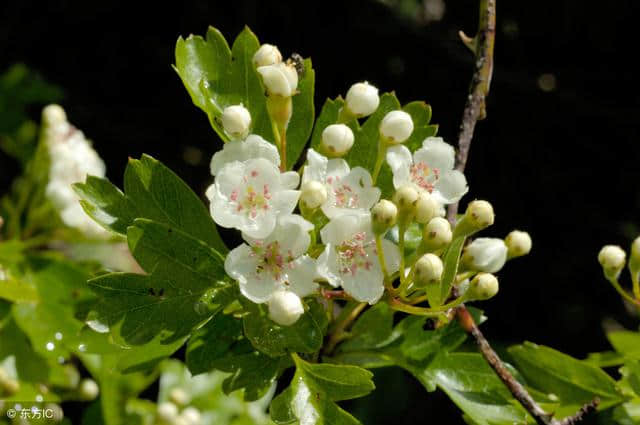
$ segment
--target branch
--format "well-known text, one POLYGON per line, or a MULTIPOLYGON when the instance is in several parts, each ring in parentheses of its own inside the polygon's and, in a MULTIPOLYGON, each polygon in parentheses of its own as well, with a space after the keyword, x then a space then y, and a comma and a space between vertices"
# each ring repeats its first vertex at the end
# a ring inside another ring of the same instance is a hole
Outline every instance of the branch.
POLYGON ((548 413, 543 410, 531 396, 528 392, 515 378, 509 371, 479 329, 471 315, 464 305, 456 308, 457 317, 459 322, 465 331, 473 336, 483 356, 512 394, 540 425, 573 425, 582 420, 584 416, 595 410, 599 403, 597 398, 586 404, 574 415, 560 420, 553 419, 553 413, 548 413))
MULTIPOLYGON (((493 55, 495 39, 496 17, 496 0, 480 0, 479 25, 478 34, 473 38, 469 38, 461 30, 459 34, 463 42, 476 56, 475 69, 471 82, 470 90, 464 110, 458 138, 458 151, 456 157, 456 169, 463 173, 466 165, 471 142, 474 133, 476 122, 486 117, 486 109, 485 100, 488 95, 493 71, 493 55)), ((458 201, 448 207, 448 218, 450 222, 455 222, 458 206, 458 201)))

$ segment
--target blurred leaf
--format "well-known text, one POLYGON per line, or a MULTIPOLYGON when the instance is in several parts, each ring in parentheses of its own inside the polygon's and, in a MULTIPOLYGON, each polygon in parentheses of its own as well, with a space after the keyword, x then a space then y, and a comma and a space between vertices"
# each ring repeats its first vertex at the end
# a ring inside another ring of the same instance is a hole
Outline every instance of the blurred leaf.
MULTIPOLYGON (((182 80, 192 99, 193 103, 207 114, 210 124, 223 140, 229 140, 219 121, 224 107, 241 103, 250 111, 252 119, 252 133, 257 134, 269 141, 274 142, 274 133, 266 106, 266 97, 258 74, 253 64, 252 59, 260 44, 256 36, 246 26, 236 39, 231 51, 223 35, 216 29, 209 26, 205 39, 200 36, 191 35, 184 40, 181 36, 177 42, 175 52, 175 69, 182 80)), ((304 98, 300 101, 306 103, 304 98)))
POLYGON ((227 249, 220 237, 208 210, 199 198, 182 180, 163 164, 147 155, 143 155, 139 161, 131 158, 125 172, 125 194, 103 178, 89 177, 86 182, 74 185, 75 190, 82 199, 81 203, 88 214, 104 227, 126 236, 127 227, 133 224, 134 218, 146 218, 175 228, 197 239, 202 240, 221 253, 226 253, 227 249))
POLYGON ((590 353, 584 361, 588 363, 598 367, 603 368, 621 365, 624 363, 624 358, 621 354, 611 351, 604 352, 590 353))
POLYGON ((559 418, 570 415, 583 405, 598 397, 600 401, 599 409, 606 409, 617 404, 621 403, 625 400, 617 388, 615 381, 600 369, 586 362, 578 360, 550 348, 529 343, 510 347, 508 351, 513 358, 519 370, 526 380, 528 385, 537 390, 547 394, 555 394, 560 402, 562 407, 555 413, 559 418))
POLYGON ((614 331, 607 334, 608 339, 617 352, 629 358, 640 360, 640 333, 631 331, 614 331))
POLYGON ((355 418, 340 408, 335 402, 364 396, 375 389, 371 372, 358 367, 326 364, 313 364, 294 356, 294 360, 296 364, 296 372, 290 386, 272 401, 270 411, 272 420, 279 424, 291 423, 297 420, 301 423, 310 423, 339 425, 346 424, 360 424, 355 418))
POLYGON ((293 169, 309 140, 314 122, 314 94, 315 72, 310 59, 305 59, 304 64, 304 76, 300 78, 297 90, 299 93, 292 97, 292 116, 287 129, 287 169, 293 169))
POLYGON ((426 290, 430 305, 434 307, 443 305, 449 296, 451 288, 457 274, 460 257, 465 241, 465 237, 458 237, 450 244, 445 253, 443 258, 444 268, 441 280, 439 285, 427 285, 426 290))

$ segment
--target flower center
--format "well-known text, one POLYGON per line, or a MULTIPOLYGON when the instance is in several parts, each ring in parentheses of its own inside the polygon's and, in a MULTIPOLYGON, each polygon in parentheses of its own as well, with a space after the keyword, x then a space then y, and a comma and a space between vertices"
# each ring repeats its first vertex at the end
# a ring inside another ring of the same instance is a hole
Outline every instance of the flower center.
POLYGON ((419 162, 411 165, 410 171, 411 181, 422 189, 426 190, 430 193, 433 191, 435 182, 439 179, 439 169, 437 168, 430 169, 424 162, 419 162))
MULTIPOLYGON (((358 232, 349 240, 345 241, 336 247, 338 257, 340 274, 349 274, 354 275, 361 269, 370 270, 373 264, 366 250, 367 247, 374 242, 365 243, 365 236, 364 232, 358 232)), ((374 254, 376 254, 374 247, 374 254)))
POLYGON ((335 206, 343 208, 357 208, 359 199, 358 195, 353 189, 350 185, 340 182, 340 177, 328 177, 327 182, 332 186, 333 192, 335 199, 335 206))
MULTIPOLYGON (((257 189, 245 176, 244 181, 247 184, 241 188, 235 189, 232 192, 230 196, 230 200, 235 203, 237 213, 244 212, 249 218, 256 218, 256 217, 260 211, 266 211, 270 209, 270 200, 272 195, 268 184, 263 184, 261 189, 257 189)), ((250 172, 250 177, 254 178, 258 176, 258 172, 254 170, 250 172)))
POLYGON ((290 250, 285 254, 281 253, 281 248, 278 241, 275 241, 265 244, 258 242, 252 247, 252 255, 260 258, 256 267, 256 274, 259 275, 263 273, 267 273, 272 276, 275 280, 279 281, 283 277, 283 273, 287 268, 290 269, 293 267, 292 263, 294 259, 290 250))

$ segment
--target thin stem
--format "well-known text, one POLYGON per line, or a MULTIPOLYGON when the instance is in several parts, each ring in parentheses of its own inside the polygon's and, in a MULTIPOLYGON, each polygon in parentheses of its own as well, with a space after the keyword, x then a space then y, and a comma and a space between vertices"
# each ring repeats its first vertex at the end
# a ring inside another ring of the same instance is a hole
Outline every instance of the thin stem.
POLYGON ((617 278, 608 278, 609 281, 618 293, 626 300, 635 305, 640 307, 640 299, 637 299, 632 296, 625 291, 620 285, 617 280, 617 278))
POLYGON ((337 345, 342 341, 346 339, 350 336, 346 329, 356 320, 358 316, 364 309, 368 304, 363 302, 356 305, 335 327, 332 333, 325 349, 325 354, 331 354, 337 345))
MULTIPOLYGON (((420 311, 424 313, 442 313, 447 311, 458 306, 468 300, 463 296, 461 296, 446 304, 440 306, 427 308, 425 307, 418 307, 414 305, 416 304, 415 300, 410 300, 410 304, 406 304, 405 305, 412 307, 416 311, 420 311)), ((400 303, 404 305, 404 303, 397 299, 391 300, 396 304, 400 303)), ((427 300, 426 296, 418 298, 422 298, 422 302, 427 300)))
POLYGON ((281 126, 280 131, 280 154, 281 162, 280 166, 281 172, 285 172, 287 168, 287 156, 286 154, 287 150, 286 130, 286 126, 281 126))
POLYGON ((400 311, 414 315, 422 316, 427 317, 442 317, 444 312, 440 311, 434 311, 430 309, 415 306, 407 304, 396 298, 391 298, 389 302, 389 306, 394 310, 400 311))
POLYGON ((399 233, 398 245, 398 249, 400 253, 400 264, 399 268, 400 284, 399 291, 402 295, 406 291, 408 283, 405 273, 405 254, 404 256, 405 248, 405 235, 407 227, 404 223, 400 223, 398 227, 399 233))
POLYGON ((375 165, 373 175, 372 174, 373 185, 375 185, 383 164, 387 148, 386 144, 381 138, 379 139, 377 156, 375 165))

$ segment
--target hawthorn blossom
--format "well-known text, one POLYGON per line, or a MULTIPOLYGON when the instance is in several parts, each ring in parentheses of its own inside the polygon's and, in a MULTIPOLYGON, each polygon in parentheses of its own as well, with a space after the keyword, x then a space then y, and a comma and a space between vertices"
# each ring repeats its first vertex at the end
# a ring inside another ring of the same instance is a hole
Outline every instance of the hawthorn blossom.
MULTIPOLYGON (((373 304, 380 299, 384 291, 384 278, 378 257, 372 228, 371 215, 367 213, 356 213, 352 212, 335 217, 320 231, 322 242, 327 246, 317 260, 319 274, 335 287, 341 286, 348 294, 358 301, 373 304)), ((388 240, 383 239, 382 243, 387 271, 391 273, 398 271, 400 262, 400 254, 397 246, 388 240)))
POLYGON ((225 143, 222 150, 215 153, 212 158, 210 166, 212 175, 216 176, 221 169, 227 164, 234 161, 238 161, 242 162, 250 159, 263 158, 268 160, 273 163, 276 167, 280 167, 280 158, 277 148, 272 144, 262 138, 261 136, 251 134, 244 140, 236 140, 225 143))
POLYGON ((362 167, 350 168, 347 162, 343 159, 329 159, 310 148, 307 153, 307 164, 304 169, 302 180, 303 184, 309 181, 316 181, 324 184, 327 190, 327 199, 321 206, 323 213, 330 219, 349 212, 368 212, 379 199, 381 190, 372 186, 372 179, 370 173, 362 167))
POLYGON ((455 153, 452 146, 444 142, 442 138, 436 137, 429 137, 424 140, 422 147, 412 154, 405 145, 396 145, 389 148, 386 157, 388 163, 393 173, 393 185, 397 189, 408 184, 415 186, 417 189, 429 192, 441 205, 454 203, 460 200, 468 190, 465 175, 454 169, 455 153))
POLYGON ((498 238, 476 238, 473 242, 466 246, 462 260, 467 266, 473 270, 489 273, 495 273, 502 269, 507 260, 508 249, 504 241, 498 238))
POLYGON ((255 158, 241 162, 236 160, 226 164, 217 172, 215 182, 207 190, 206 194, 211 203, 210 208, 211 214, 215 222, 222 227, 238 229, 250 237, 259 239, 265 238, 274 231, 279 216, 291 214, 296 206, 300 193, 296 188, 299 182, 299 175, 295 172, 289 172, 281 173, 275 163, 264 158, 255 158))
POLYGON ((256 303, 264 303, 269 301, 275 292, 289 290, 301 298, 314 292, 318 286, 314 281, 317 276, 315 260, 309 256, 305 254, 310 244, 311 239, 309 233, 315 226, 298 215, 280 216, 274 231, 267 238, 257 239, 244 234, 245 243, 232 250, 228 255, 225 261, 225 270, 229 276, 238 281, 241 293, 250 300, 256 303))

